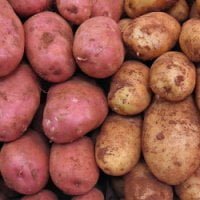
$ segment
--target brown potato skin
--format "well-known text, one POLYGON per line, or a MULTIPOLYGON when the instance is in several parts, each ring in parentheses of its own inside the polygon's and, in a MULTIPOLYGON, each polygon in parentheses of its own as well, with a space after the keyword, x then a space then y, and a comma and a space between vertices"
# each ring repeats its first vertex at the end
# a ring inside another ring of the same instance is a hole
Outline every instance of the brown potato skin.
POLYGON ((166 101, 162 99, 156 99, 154 103, 151 106, 145 114, 143 126, 142 148, 144 157, 147 164, 154 175, 161 181, 170 185, 177 185, 183 182, 198 168, 199 164, 200 135, 199 134, 200 131, 199 114, 191 96, 180 102, 172 102, 166 101))
POLYGON ((81 137, 90 131, 96 128, 101 125, 107 115, 108 111, 107 101, 103 92, 101 88, 85 79, 79 77, 75 77, 70 80, 64 83, 58 84, 50 88, 48 92, 47 102, 44 110, 43 119, 43 129, 47 137, 54 142, 59 143, 66 143, 71 142, 81 137))
POLYGON ((34 73, 31 69, 27 64, 20 64, 20 66, 11 74, 3 78, 0 78, 0 108, 1 112, 0 119, 0 142, 7 142, 12 141, 20 137, 26 130, 31 122, 38 107, 40 102, 40 90, 39 83, 34 73))
POLYGON ((121 34, 118 26, 116 22, 110 18, 102 16, 98 16, 87 20, 81 24, 76 32, 74 41, 73 50, 74 56, 81 70, 89 76, 96 78, 105 78, 110 76, 114 74, 119 68, 123 62, 125 53, 123 44, 121 38, 121 34))
POLYGON ((196 77, 196 81, 195 96, 195 101, 198 108, 200 111, 200 70, 199 65, 196 70, 196 75, 197 73, 196 77))
POLYGON ((195 0, 196 4, 197 11, 200 15, 200 0, 196 0, 196 2, 195 0))
POLYGON ((44 141, 44 137, 37 132, 32 130, 28 130, 25 135, 14 141, 9 143, 4 144, 1 150, 0 163, 1 173, 4 180, 7 186, 19 193, 28 195, 37 193, 45 186, 48 180, 49 176, 48 170, 49 168, 49 149, 45 140, 44 141))
POLYGON ((71 195, 81 195, 86 193, 90 191, 94 186, 96 184, 99 177, 99 170, 96 163, 94 153, 94 145, 91 139, 87 137, 83 137, 73 142, 68 144, 53 144, 51 149, 50 156, 50 173, 53 183, 60 189, 65 193, 71 195))
POLYGON ((153 12, 141 16, 133 20, 125 30, 123 34, 123 39, 125 44, 130 52, 133 56, 142 60, 151 60, 156 58, 166 52, 170 50, 176 43, 178 39, 181 27, 177 20, 173 17, 163 12, 153 12))
POLYGON ((0 41, 0 56, 1 54, 0 61, 0 77, 5 76, 9 74, 16 69, 20 62, 23 56, 24 50, 24 32, 22 24, 10 5, 7 0, 0 0, 0 11, 1 9, 0 16, 0 36, 1 34, 0 41))
POLYGON ((196 81, 196 69, 194 65, 184 54, 180 52, 171 51, 166 53, 165 53, 155 60, 150 69, 150 86, 154 93, 167 100, 172 101, 178 101, 182 100, 188 96, 192 93, 195 87, 196 81))
POLYGON ((173 192, 172 187, 157 180, 150 171, 145 163, 141 162, 140 162, 124 177, 125 181, 124 184, 125 190, 125 199, 128 200, 156 200, 160 199, 165 200, 173 200, 173 192))
POLYGON ((193 18, 199 18, 200 16, 197 10, 196 2, 194 1, 191 7, 190 12, 190 16, 188 17, 193 18))
POLYGON ((126 28, 126 26, 127 28, 130 22, 131 24, 132 19, 128 18, 125 18, 121 19, 118 23, 118 25, 122 34, 123 34, 123 33, 126 28))
POLYGON ((75 62, 73 58, 72 51, 73 35, 72 30, 68 23, 61 17, 57 14, 53 12, 46 11, 35 15, 31 17, 25 22, 24 26, 26 39, 25 43, 26 47, 26 53, 27 57, 33 68, 40 77, 50 82, 62 82, 68 79, 72 76, 75 71, 75 62))

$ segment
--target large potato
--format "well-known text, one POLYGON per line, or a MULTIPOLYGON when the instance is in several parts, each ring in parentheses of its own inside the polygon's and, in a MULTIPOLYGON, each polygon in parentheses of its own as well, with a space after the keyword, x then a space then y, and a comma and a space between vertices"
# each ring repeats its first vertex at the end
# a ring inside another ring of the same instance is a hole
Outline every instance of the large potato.
POLYGON ((6 142, 14 140, 21 136, 26 130, 31 122, 40 102, 40 89, 38 81, 34 73, 27 64, 21 64, 14 72, 4 78, 0 78, 0 142, 6 142))
POLYGON ((37 194, 24 196, 24 197, 20 199, 22 200, 58 200, 58 199, 55 194, 51 191, 47 190, 43 190, 38 193, 37 194))
POLYGON ((0 77, 7 75, 13 71, 17 67, 21 60, 24 52, 24 32, 22 24, 10 5, 7 0, 0 0, 0 11, 1 9, 0 16, 0 36, 1 34, 0 41, 0 77))
POLYGON ((169 186, 157 180, 152 174, 145 163, 141 162, 136 165, 125 177, 124 188, 125 186, 125 199, 128 200, 173 200, 173 192, 172 187, 169 186))
POLYGON ((37 132, 30 130, 28 130, 25 135, 14 141, 9 143, 5 143, 1 149, 0 162, 1 173, 4 180, 8 187, 22 194, 33 194, 39 192, 46 184, 48 180, 49 175, 48 171, 49 167, 49 150, 46 142, 42 136, 37 132))
POLYGON ((24 24, 26 40, 25 42, 26 48, 26 52, 28 59, 31 64, 33 68, 40 77, 48 81, 53 82, 61 82, 66 80, 72 76, 75 70, 75 63, 73 58, 72 51, 73 36, 71 28, 67 22, 57 14, 53 12, 42 12, 31 17, 24 24))
POLYGON ((112 115, 107 117, 103 124, 103 125, 98 136, 97 135, 95 150, 96 161, 99 167, 107 174, 114 176, 119 176, 123 175, 127 173, 131 170, 134 165, 136 165, 140 157, 141 149, 141 138, 142 120, 138 117, 133 118, 129 118, 117 115, 112 115))
POLYGON ((50 173, 53 183, 60 189, 65 193, 71 195, 81 195, 86 193, 90 191, 96 184, 99 177, 99 170, 96 164, 95 160, 94 151, 94 147, 93 143, 91 139, 87 137, 83 137, 69 144, 53 144, 50 154, 50 173))
POLYGON ((48 93, 47 102, 44 110, 43 119, 43 129, 48 138, 53 141, 57 143, 64 143, 71 142, 81 137, 90 131, 98 127, 104 120, 108 112, 108 108, 107 104, 106 99, 103 92, 99 87, 92 83, 86 80, 76 77, 64 83, 58 84, 50 88, 48 93))
POLYGON ((167 100, 174 101, 178 101, 182 100, 188 96, 192 93, 195 87, 196 79, 196 69, 193 63, 189 61, 189 60, 183 53, 179 52, 172 51, 166 53, 162 55, 158 58, 156 60, 153 64, 150 70, 150 86, 154 93, 167 100))
POLYGON ((200 162, 199 156, 200 144, 200 123, 199 114, 194 104, 192 97, 191 96, 180 102, 175 102, 171 103, 162 99, 156 99, 149 109, 146 113, 144 119, 142 144, 143 154, 147 164, 152 172, 159 180, 172 185, 177 185, 181 183, 187 179, 198 167, 200 162))
POLYGON ((141 16, 133 20, 128 26, 123 33, 123 39, 130 52, 136 57, 143 60, 151 60, 157 57, 170 50, 174 46, 178 39, 180 31, 180 25, 176 19, 166 13, 162 12, 153 12, 141 16))
POLYGON ((136 61, 126 61, 121 67, 118 72, 114 75, 112 81, 111 80, 110 90, 108 96, 108 103, 112 110, 122 115, 132 115, 140 113, 145 110, 150 103, 151 99, 151 94, 150 89, 148 85, 149 79, 149 69, 147 66, 140 62, 136 61))
POLYGON ((118 70, 122 63, 124 59, 124 49, 119 28, 116 22, 108 17, 101 16, 97 17, 94 17, 85 21, 86 22, 82 23, 76 32, 74 42, 73 50, 74 56, 79 66, 83 72, 92 77, 97 78, 105 78, 114 74, 118 70))
POLYGON ((199 65, 196 71, 197 72, 196 81, 195 96, 195 98, 196 104, 199 110, 200 110, 200 67, 199 65))

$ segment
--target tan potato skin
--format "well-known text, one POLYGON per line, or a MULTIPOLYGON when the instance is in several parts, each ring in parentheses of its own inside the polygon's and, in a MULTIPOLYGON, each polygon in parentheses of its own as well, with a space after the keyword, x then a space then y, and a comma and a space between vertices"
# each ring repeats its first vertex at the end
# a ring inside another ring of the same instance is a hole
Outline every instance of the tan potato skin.
POLYGON ((150 86, 154 93, 167 100, 172 101, 178 101, 182 100, 188 96, 192 93, 195 87, 196 79, 196 69, 194 65, 183 53, 179 52, 172 51, 170 52, 165 53, 155 60, 150 69, 150 86))
POLYGON ((128 18, 124 18, 122 19, 118 22, 118 24, 121 32, 123 35, 124 30, 128 27, 129 23, 131 23, 132 19, 128 18))
POLYGON ((196 81, 195 96, 195 101, 198 108, 200 111, 200 70, 199 65, 196 70, 196 75, 197 73, 196 77, 196 81))
POLYGON ((162 200, 173 200, 173 192, 172 187, 157 180, 152 174, 145 163, 141 162, 140 162, 126 175, 125 176, 125 180, 124 184, 125 190, 125 199, 128 200, 162 200))
POLYGON ((140 113, 145 110, 150 103, 151 99, 151 93, 148 85, 149 81, 149 69, 147 66, 140 62, 136 61, 125 61, 117 73, 113 76, 110 87, 110 90, 108 94, 108 103, 111 109, 117 113, 123 115, 134 115, 140 113))
POLYGON ((163 12, 153 12, 141 16, 133 20, 125 30, 123 34, 123 39, 125 44, 129 50, 132 55, 140 59, 145 60, 151 60, 156 58, 164 53, 168 51, 174 46, 178 39, 181 27, 177 20, 173 17, 163 12))
POLYGON ((200 138, 199 114, 193 101, 191 96, 180 102, 169 102, 162 99, 156 99, 155 101, 148 110, 145 114, 143 128, 142 146, 143 152, 144 157, 147 164, 152 172, 159 180, 164 182, 170 185, 177 185, 183 182, 198 168, 200 160, 199 161, 200 138))
POLYGON ((9 74, 16 69, 20 62, 23 56, 24 50, 24 32, 22 24, 10 5, 7 0, 0 0, 0 11, 1 9, 0 16, 0 36, 1 34, 0 41, 0 77, 5 76, 9 74))
POLYGON ((107 174, 114 176, 120 176, 125 174, 129 172, 133 166, 137 163, 140 157, 141 149, 141 137, 142 121, 139 117, 131 118, 125 117, 118 115, 112 115, 107 117, 103 124, 99 134, 96 139, 95 152, 96 161, 99 167, 107 174))

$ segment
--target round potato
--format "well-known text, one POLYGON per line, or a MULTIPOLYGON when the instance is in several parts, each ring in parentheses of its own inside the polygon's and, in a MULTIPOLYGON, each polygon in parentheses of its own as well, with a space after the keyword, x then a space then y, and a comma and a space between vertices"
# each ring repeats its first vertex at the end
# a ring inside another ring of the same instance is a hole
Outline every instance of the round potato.
POLYGON ((200 162, 199 158, 200 142, 200 123, 199 114, 191 96, 180 102, 171 102, 161 99, 156 99, 155 101, 148 110, 145 114, 143 128, 142 146, 143 152, 144 157, 147 164, 154 175, 161 181, 171 185, 177 185, 185 181, 198 168, 200 162))
POLYGON ((124 115, 134 115, 143 112, 147 107, 150 103, 151 99, 151 93, 148 85, 149 79, 149 69, 147 66, 140 62, 136 61, 126 61, 121 67, 118 72, 114 75, 112 81, 111 80, 110 90, 108 96, 108 103, 112 110, 119 114, 124 115))
POLYGON ((20 199, 22 200, 58 200, 58 199, 55 194, 51 191, 47 190, 43 190, 38 193, 37 194, 24 196, 24 197, 20 199))
POLYGON ((196 72, 197 72, 196 81, 195 96, 195 98, 196 104, 199 110, 200 110, 200 66, 198 66, 196 72))
POLYGON ((154 93, 167 100, 174 101, 178 101, 182 100, 188 96, 192 93, 195 87, 196 79, 196 70, 194 64, 191 62, 189 60, 183 53, 179 52, 175 52, 171 51, 164 54, 159 57, 153 64, 150 70, 150 86, 154 93))
POLYGON ((117 195, 120 199, 123 198, 124 198, 124 176, 115 176, 111 177, 111 185, 117 195))
POLYGON ((127 47, 132 54, 136 57, 143 60, 151 60, 157 57, 170 50, 174 46, 178 39, 180 31, 180 25, 176 19, 166 13, 162 12, 152 12, 139 17, 133 20, 132 21, 125 30, 123 34, 123 39, 127 47))
POLYGON ((123 35, 123 33, 126 28, 126 26, 127 28, 130 22, 131 24, 132 19, 128 18, 124 18, 122 19, 118 22, 118 24, 121 32, 123 35))

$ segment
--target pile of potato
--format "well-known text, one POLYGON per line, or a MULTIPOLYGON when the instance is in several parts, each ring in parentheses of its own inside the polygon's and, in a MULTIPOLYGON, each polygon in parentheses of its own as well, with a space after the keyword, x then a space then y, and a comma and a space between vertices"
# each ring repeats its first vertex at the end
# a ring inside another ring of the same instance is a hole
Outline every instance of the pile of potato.
POLYGON ((0 189, 0 200, 16 199, 27 200, 123 200, 200 200, 200 65, 200 0, 11 0, 0 0, 0 189))

